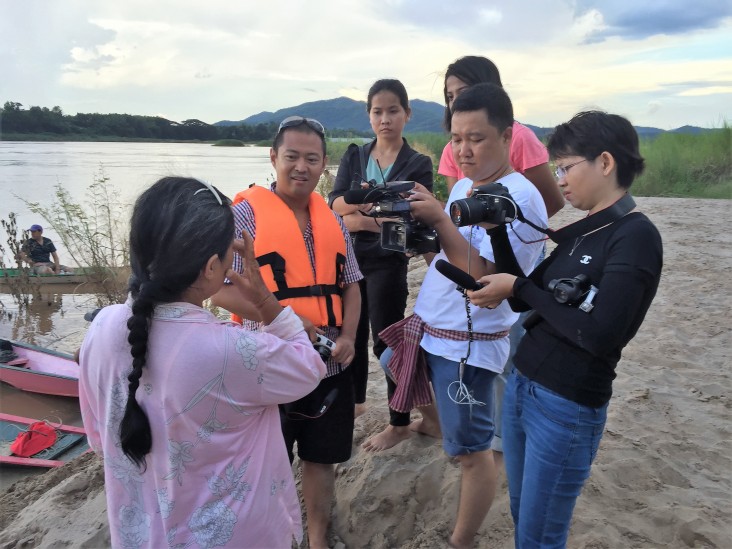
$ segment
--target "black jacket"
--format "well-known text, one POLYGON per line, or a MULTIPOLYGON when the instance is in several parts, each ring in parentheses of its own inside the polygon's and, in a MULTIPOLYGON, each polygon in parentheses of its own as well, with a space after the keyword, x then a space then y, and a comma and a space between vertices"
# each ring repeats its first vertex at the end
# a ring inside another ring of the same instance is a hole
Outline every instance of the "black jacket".
MULTIPOLYGON (((335 199, 342 196, 350 189, 359 189, 366 174, 366 167, 372 147, 376 139, 361 146, 353 144, 349 146, 340 163, 335 183, 328 200, 331 206, 335 199), (361 155, 358 148, 363 148, 363 155, 364 165, 361 164, 361 155)), ((431 159, 427 156, 417 152, 408 145, 407 141, 403 137, 403 144, 389 173, 386 181, 415 181, 423 185, 431 191, 433 184, 433 168, 431 159)), ((381 249, 379 234, 368 231, 360 231, 352 234, 355 254, 363 256, 382 257, 393 255, 404 255, 381 249)))

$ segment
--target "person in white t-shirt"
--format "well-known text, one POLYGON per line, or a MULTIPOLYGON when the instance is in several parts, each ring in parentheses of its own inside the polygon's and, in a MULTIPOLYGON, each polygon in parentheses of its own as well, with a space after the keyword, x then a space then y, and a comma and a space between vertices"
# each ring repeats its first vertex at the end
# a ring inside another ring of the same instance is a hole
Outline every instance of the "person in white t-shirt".
MULTIPOLYGON (((399 385, 392 407, 399 409, 428 404, 420 397, 430 392, 407 386, 426 384, 426 377, 419 373, 420 363, 425 365, 432 385, 446 453, 460 461, 462 476, 456 523, 449 540, 450 547, 470 547, 492 503, 496 482, 496 471, 490 446, 493 435, 492 381, 503 369, 509 350, 508 330, 518 317, 505 302, 493 310, 470 306, 455 284, 435 269, 441 258, 477 278, 496 271, 490 237, 482 226, 455 227, 448 214, 452 201, 468 197, 474 188, 495 181, 505 186, 527 219, 540 226, 547 226, 546 208, 536 187, 511 167, 509 156, 513 118, 512 106, 506 91, 494 84, 479 84, 464 91, 454 103, 451 136, 454 157, 467 177, 456 183, 445 208, 425 189, 417 186, 410 198, 413 217, 437 230, 442 249, 428 269, 415 304, 414 316, 383 331, 393 353, 388 351, 381 358, 399 385), (423 329, 418 353, 407 347, 423 329), (409 359, 416 357, 414 363, 410 369, 409 359)), ((542 249, 542 234, 517 220, 508 229, 508 237, 520 266, 526 273, 532 269, 542 249)), ((432 421, 428 411, 423 421, 432 421)))

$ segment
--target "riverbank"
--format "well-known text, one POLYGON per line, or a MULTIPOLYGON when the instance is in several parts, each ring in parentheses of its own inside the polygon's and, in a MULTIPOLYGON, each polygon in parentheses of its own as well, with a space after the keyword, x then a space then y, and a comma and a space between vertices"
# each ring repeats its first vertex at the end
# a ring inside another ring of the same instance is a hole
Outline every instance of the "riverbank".
MULTIPOLYGON (((664 271, 658 294, 638 335, 624 352, 610 405, 608 423, 591 476, 577 504, 568 547, 641 548, 729 547, 729 533, 732 528, 732 433, 730 388, 732 341, 728 318, 732 300, 732 251, 727 233, 720 229, 732 221, 729 201, 652 198, 637 198, 638 206, 657 224, 664 240, 664 271)), ((380 368, 372 361, 369 378, 367 413, 356 420, 353 457, 337 469, 333 538, 349 548, 372 547, 427 549, 443 546, 453 520, 459 485, 459 470, 443 453, 439 442, 418 435, 386 452, 373 454, 359 450, 364 439, 382 429, 387 420, 386 389, 380 368)), ((0 496, 0 547, 59 545, 97 547, 109 545, 100 460, 90 456, 41 476, 22 481, 0 496)), ((514 546, 505 477, 501 474, 496 498, 475 547, 506 549, 514 546)), ((426 269, 421 259, 414 259, 409 267, 410 308, 413 304, 426 269)), ((555 229, 583 215, 566 207, 551 223, 555 229)), ((63 342, 70 350, 81 342, 83 333, 76 339, 63 342)))

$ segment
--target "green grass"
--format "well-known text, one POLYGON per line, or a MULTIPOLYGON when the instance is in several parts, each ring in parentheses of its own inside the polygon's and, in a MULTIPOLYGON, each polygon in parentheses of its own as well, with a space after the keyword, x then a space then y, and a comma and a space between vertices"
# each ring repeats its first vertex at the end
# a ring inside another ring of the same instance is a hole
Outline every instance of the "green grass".
MULTIPOLYGON (((652 140, 648 139, 641 142, 641 153, 646 160, 646 167, 643 174, 633 183, 632 191, 635 196, 679 197, 698 198, 732 199, 732 127, 725 123, 724 127, 697 134, 687 134, 665 133, 652 140)), ((435 176, 435 190, 436 194, 446 190, 444 179, 436 173, 442 151, 448 140, 447 135, 436 133, 416 133, 405 135, 411 146, 432 158, 435 176)))
POLYGON ((644 140, 641 144, 641 153, 646 160, 646 167, 643 174, 633 184, 633 194, 640 196, 705 198, 732 198, 732 128, 726 123, 724 127, 696 135, 665 133, 652 140, 644 140))

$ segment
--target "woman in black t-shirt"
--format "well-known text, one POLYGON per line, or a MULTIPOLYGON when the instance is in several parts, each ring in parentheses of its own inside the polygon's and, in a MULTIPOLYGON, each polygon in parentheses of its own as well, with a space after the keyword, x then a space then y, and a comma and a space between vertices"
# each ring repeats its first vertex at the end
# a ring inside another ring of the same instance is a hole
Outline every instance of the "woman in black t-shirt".
POLYGON ((526 278, 504 273, 482 277, 483 288, 469 294, 474 305, 492 307, 508 297, 514 310, 534 309, 535 313, 526 323, 527 330, 514 359, 516 370, 507 383, 503 409, 505 459, 517 547, 564 547, 575 502, 590 472, 603 432, 616 367, 623 349, 639 329, 657 289, 662 267, 662 243, 657 229, 645 215, 635 210, 628 189, 644 167, 636 132, 628 120, 616 115, 593 111, 578 114, 567 123, 557 126, 548 145, 564 197, 576 208, 588 211, 588 217, 557 232, 570 237, 559 239, 555 251, 526 278))
MULTIPOLYGON (((379 358, 387 346, 377 336, 381 330, 404 318, 408 293, 407 280, 408 257, 402 253, 385 250, 380 247, 380 220, 368 215, 374 204, 349 205, 343 197, 347 190, 361 188, 361 183, 372 181, 378 184, 394 181, 416 181, 431 190, 433 182, 432 163, 430 158, 413 150, 402 136, 404 127, 411 115, 407 92, 402 83, 394 79, 382 79, 374 83, 368 92, 367 107, 371 126, 376 136, 374 140, 362 146, 350 145, 340 163, 334 188, 329 197, 331 208, 341 215, 354 240, 354 249, 359 267, 365 278, 361 281, 362 307, 355 346, 356 355, 350 366, 353 372, 357 414, 365 401, 369 358, 368 354, 369 324, 374 342, 374 354, 379 358)), ((409 436, 410 415, 390 410, 390 424, 385 430, 366 441, 363 447, 368 450, 382 450, 390 447, 409 436)), ((390 398, 396 386, 387 375, 388 393, 390 398)))

